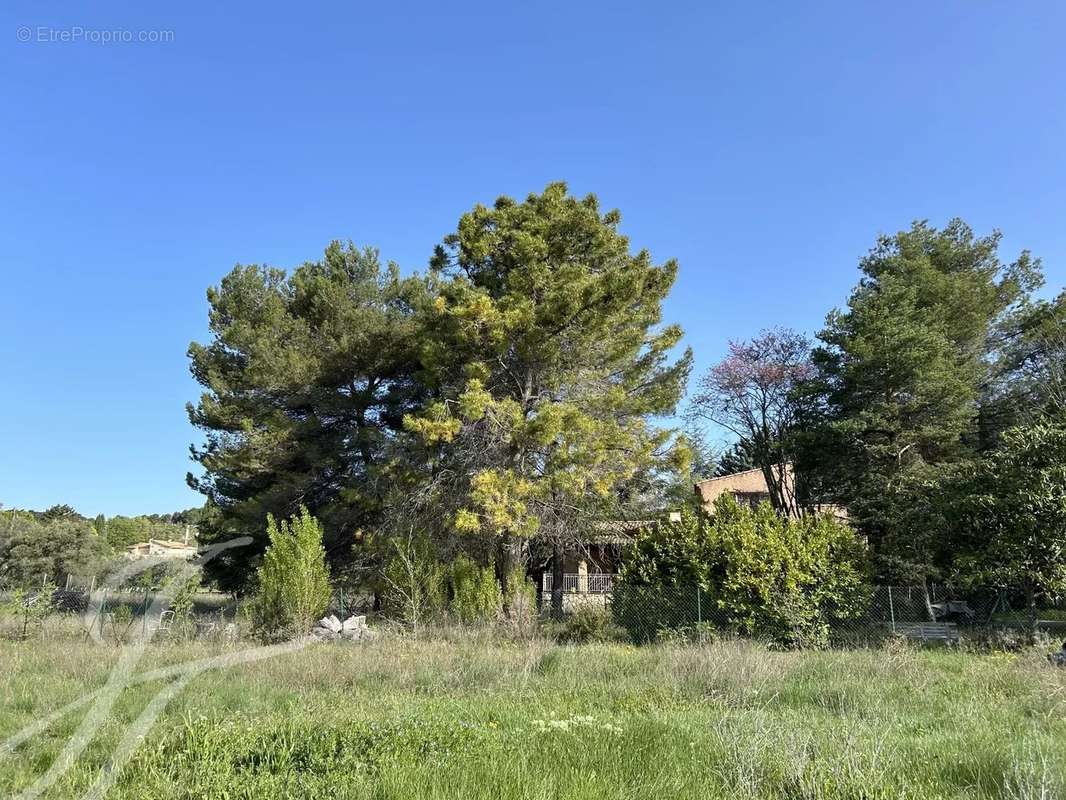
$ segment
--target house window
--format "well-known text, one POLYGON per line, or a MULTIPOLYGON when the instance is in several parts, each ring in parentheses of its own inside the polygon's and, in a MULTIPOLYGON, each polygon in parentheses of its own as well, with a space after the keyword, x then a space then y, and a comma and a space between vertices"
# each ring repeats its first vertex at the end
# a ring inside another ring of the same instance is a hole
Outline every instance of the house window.
POLYGON ((738 504, 745 505, 754 508, 763 502, 770 502, 770 496, 768 492, 734 492, 734 496, 738 504))

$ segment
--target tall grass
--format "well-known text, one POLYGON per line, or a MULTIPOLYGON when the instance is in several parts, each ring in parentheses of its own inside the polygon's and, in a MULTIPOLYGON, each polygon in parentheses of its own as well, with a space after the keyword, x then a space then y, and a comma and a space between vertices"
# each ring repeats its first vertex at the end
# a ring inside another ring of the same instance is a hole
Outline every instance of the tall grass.
MULTIPOLYGON (((772 652, 749 642, 636 648, 614 644, 560 646, 540 641, 509 642, 488 636, 427 640, 388 638, 362 645, 320 645, 303 652, 200 677, 169 708, 109 796, 117 798, 810 798, 1066 798, 1066 671, 1053 668, 1036 655, 988 655, 906 649, 805 653, 772 652)), ((102 683, 116 652, 107 648, 40 640, 0 646, 0 735, 6 738, 28 722, 102 683)), ((161 685, 149 684, 128 689, 113 721, 50 797, 75 797, 89 785, 123 729, 161 685)), ((0 761, 0 795, 15 794, 45 770, 78 720, 72 719, 0 761)), ((142 668, 209 655, 215 645, 153 645, 142 668)))

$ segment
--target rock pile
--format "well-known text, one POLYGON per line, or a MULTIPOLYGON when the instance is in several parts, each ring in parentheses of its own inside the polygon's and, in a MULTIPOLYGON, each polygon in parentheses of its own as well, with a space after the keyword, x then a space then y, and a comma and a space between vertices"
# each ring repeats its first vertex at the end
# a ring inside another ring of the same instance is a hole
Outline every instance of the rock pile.
POLYGON ((331 641, 342 640, 360 641, 372 639, 374 634, 367 625, 365 616, 352 616, 341 622, 334 614, 320 619, 310 634, 317 639, 331 641))

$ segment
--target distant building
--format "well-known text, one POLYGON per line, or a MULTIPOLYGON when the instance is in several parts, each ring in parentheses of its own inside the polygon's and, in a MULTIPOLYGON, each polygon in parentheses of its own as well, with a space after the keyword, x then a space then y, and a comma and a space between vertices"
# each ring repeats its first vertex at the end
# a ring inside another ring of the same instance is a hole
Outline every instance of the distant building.
MULTIPOLYGON (((697 482, 694 488, 705 512, 713 513, 714 503, 723 495, 730 492, 739 504, 755 507, 763 502, 772 503, 771 495, 764 475, 760 467, 724 476, 709 478, 697 482)), ((795 475, 791 464, 785 463, 775 467, 787 497, 795 498, 795 475)), ((847 521, 848 517, 846 509, 842 506, 831 504, 818 504, 802 510, 801 513, 830 514, 842 521, 847 521)))
MULTIPOLYGON (((695 484, 695 490, 706 513, 712 513, 715 502, 724 494, 729 493, 741 504, 754 507, 763 502, 771 502, 770 492, 764 475, 760 467, 733 474, 701 480, 695 484)), ((794 474, 790 464, 782 464, 778 469, 787 495, 794 496, 795 490, 794 474)))
POLYGON ((199 550, 195 544, 159 539, 149 539, 148 541, 134 544, 126 548, 126 559, 133 560, 149 557, 155 557, 181 559, 189 560, 197 556, 199 550))

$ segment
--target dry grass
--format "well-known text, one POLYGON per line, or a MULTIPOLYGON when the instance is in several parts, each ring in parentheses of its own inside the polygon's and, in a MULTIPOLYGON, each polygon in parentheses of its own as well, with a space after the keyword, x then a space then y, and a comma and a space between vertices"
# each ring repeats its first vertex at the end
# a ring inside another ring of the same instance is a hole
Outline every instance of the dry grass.
MULTIPOLYGON (((201 676, 172 702, 109 796, 120 798, 487 797, 899 798, 1049 798, 1066 796, 1066 671, 1051 668, 1039 655, 987 655, 905 649, 783 654, 743 641, 694 646, 555 645, 542 641, 506 641, 485 633, 431 640, 390 637, 366 645, 318 645, 305 651, 201 676)), ((119 651, 68 640, 0 644, 0 735, 7 737, 28 722, 102 684, 119 651)), ((75 797, 88 786, 128 722, 161 686, 157 683, 127 689, 115 718, 49 797, 75 797)), ((0 794, 16 793, 45 771, 78 719, 72 718, 0 762, 0 794)), ((222 645, 152 645, 140 669, 225 652, 222 645)))

